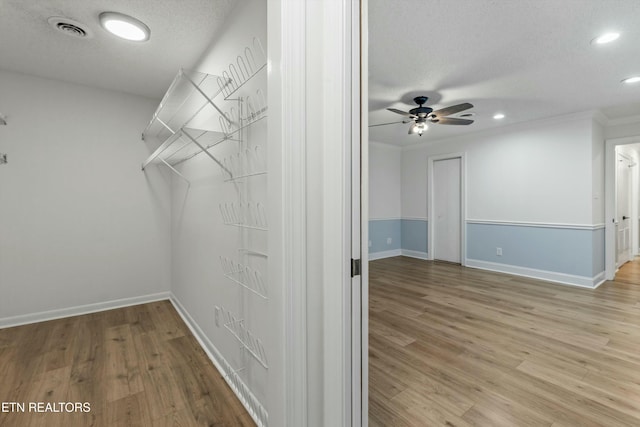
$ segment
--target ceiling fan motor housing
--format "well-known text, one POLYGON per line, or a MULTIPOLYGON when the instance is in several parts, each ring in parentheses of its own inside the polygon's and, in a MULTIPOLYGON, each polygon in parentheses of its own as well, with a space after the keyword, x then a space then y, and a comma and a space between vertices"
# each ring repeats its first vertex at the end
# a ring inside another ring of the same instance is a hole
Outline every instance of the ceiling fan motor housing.
POLYGON ((425 117, 433 111, 433 109, 429 107, 423 107, 421 106, 410 110, 409 112, 414 115, 420 117, 425 117))
POLYGON ((420 106, 415 108, 414 108, 409 111, 410 113, 419 117, 425 117, 433 111, 433 109, 429 107, 423 107, 423 104, 427 103, 428 97, 424 96, 419 96, 414 98, 414 102, 420 106))

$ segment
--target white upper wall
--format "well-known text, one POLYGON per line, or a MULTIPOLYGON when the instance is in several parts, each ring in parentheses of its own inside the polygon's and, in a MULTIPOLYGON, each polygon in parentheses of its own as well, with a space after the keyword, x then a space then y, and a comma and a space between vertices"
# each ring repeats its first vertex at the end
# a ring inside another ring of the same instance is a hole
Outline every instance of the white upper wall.
POLYGON ((2 226, 0 237, 0 319, 168 291, 170 284, 169 188, 158 180, 164 178, 152 172, 146 175, 139 168, 148 152, 140 137, 158 102, 147 98, 8 72, 0 71, 0 111, 8 116, 8 126, 0 126, 0 152, 7 153, 9 163, 0 167, 0 215, 2 226))
POLYGON ((370 142, 369 147, 369 186, 370 190, 369 199, 369 215, 370 219, 388 219, 401 217, 401 173, 402 153, 401 148, 382 143, 370 142))
POLYGON ((466 152, 467 219, 482 220, 590 225, 601 220, 594 212, 592 197, 593 188, 598 186, 592 177, 592 165, 594 161, 592 119, 582 115, 560 121, 534 123, 503 128, 501 132, 482 133, 438 142, 431 145, 408 147, 402 152, 402 217, 426 217, 426 176, 427 156, 466 152))
POLYGON ((423 219, 427 219, 427 152, 425 148, 416 149, 403 150, 402 154, 401 175, 401 185, 402 189, 401 196, 401 214, 403 218, 423 219))
POLYGON ((592 189, 592 209, 593 224, 604 224, 605 220, 605 199, 604 195, 605 187, 604 183, 605 169, 605 131, 603 126, 597 121, 593 119, 592 126, 592 189))
POLYGON ((631 137, 640 135, 640 119, 635 121, 627 122, 616 123, 615 119, 613 124, 607 125, 604 129, 604 137, 607 139, 620 138, 627 137, 631 137))

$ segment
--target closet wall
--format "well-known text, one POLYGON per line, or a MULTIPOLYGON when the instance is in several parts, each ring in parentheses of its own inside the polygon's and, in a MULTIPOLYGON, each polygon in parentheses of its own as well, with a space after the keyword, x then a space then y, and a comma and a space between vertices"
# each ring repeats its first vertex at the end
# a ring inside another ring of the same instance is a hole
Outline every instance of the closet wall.
POLYGON ((0 311, 0 327, 93 310, 167 296, 170 284, 170 205, 168 175, 158 170, 146 174, 140 173, 140 160, 146 156, 148 150, 140 140, 140 134, 157 105, 157 100, 4 71, 0 71, 0 111, 8 116, 8 125, 0 127, 0 152, 8 153, 8 164, 0 165, 0 311))
POLYGON ((194 70, 234 79, 230 87, 211 100, 243 128, 228 139, 210 148, 209 152, 223 167, 203 152, 175 167, 187 180, 174 173, 171 184, 172 202, 172 292, 176 303, 218 366, 256 419, 263 425, 283 425, 284 407, 284 384, 282 372, 284 331, 282 320, 283 311, 281 285, 274 280, 270 268, 274 263, 274 223, 278 220, 270 213, 280 200, 268 196, 271 173, 277 173, 270 166, 266 155, 278 150, 278 141, 267 141, 267 67, 257 71, 266 62, 267 40, 267 8, 265 0, 253 0, 239 3, 194 70), (248 78, 237 75, 247 62, 253 62, 256 73, 248 78))

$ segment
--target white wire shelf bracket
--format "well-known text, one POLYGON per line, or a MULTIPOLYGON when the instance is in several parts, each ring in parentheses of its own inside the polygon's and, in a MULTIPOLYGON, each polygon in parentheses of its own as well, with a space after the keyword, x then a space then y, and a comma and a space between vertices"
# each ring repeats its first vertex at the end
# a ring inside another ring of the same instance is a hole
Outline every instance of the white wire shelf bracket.
POLYGON ((221 307, 221 311, 224 319, 224 326, 243 346, 246 351, 250 354, 266 369, 268 369, 267 359, 265 350, 261 340, 257 338, 245 327, 243 319, 236 318, 232 313, 221 307))
MULTIPOLYGON (((227 79, 196 71, 180 69, 145 129, 142 135, 144 141, 157 143, 158 147, 142 164, 142 171, 152 162, 174 166, 182 159, 204 152, 224 170, 224 165, 208 151, 208 146, 212 145, 212 141, 220 142, 229 138, 222 129, 215 127, 221 122, 215 118, 221 118, 229 126, 241 126, 236 123, 213 101, 231 82, 227 79)), ((170 169, 176 173, 175 168, 170 169)))
POLYGON ((218 85, 225 98, 227 100, 256 75, 267 66, 267 58, 261 42, 258 37, 254 37, 251 46, 246 46, 242 54, 238 55, 235 62, 230 63, 226 70, 222 74, 218 81, 218 85))
POLYGON ((267 286, 260 272, 250 267, 234 261, 226 257, 221 256, 220 259, 224 276, 233 282, 241 286, 264 299, 268 299, 267 294, 267 286))
POLYGON ((226 135, 232 135, 252 125, 262 119, 266 117, 266 113, 268 109, 266 98, 262 89, 257 89, 254 94, 245 96, 237 100, 239 104, 238 108, 232 107, 218 118, 220 127, 226 135), (243 112, 240 111, 242 108, 243 112))
POLYGON ((221 82, 218 76, 191 70, 180 69, 153 115, 149 123, 143 132, 143 140, 156 138, 166 141, 168 134, 175 134, 179 129, 185 126, 191 126, 195 123, 203 123, 212 116, 200 117, 207 106, 214 109, 217 116, 227 114, 212 101, 223 91, 219 87, 231 84, 228 80, 221 82))
MULTIPOLYGON (((203 151, 207 151, 212 148, 221 143, 227 141, 241 141, 233 136, 237 135, 241 130, 249 127, 255 123, 267 117, 266 115, 261 115, 254 120, 232 130, 228 134, 222 133, 216 133, 219 137, 215 142, 205 145, 203 151)), ((173 163, 173 165, 177 165, 186 161, 200 154, 200 152, 195 152, 173 163)), ((220 124, 222 128, 226 129, 230 125, 224 124, 225 125, 220 124)))
POLYGON ((222 366, 225 380, 240 399, 258 425, 260 427, 267 427, 268 417, 268 413, 264 407, 246 385, 238 373, 245 368, 235 369, 224 359, 219 360, 219 362, 222 366))
POLYGON ((262 203, 246 202, 247 203, 237 202, 232 202, 230 203, 221 203, 219 206, 220 211, 224 224, 233 226, 261 230, 268 230, 266 209, 262 203))
MULTIPOLYGON (((196 156, 202 152, 209 154, 208 150, 226 141, 240 141, 236 136, 243 130, 266 118, 267 107, 264 106, 256 110, 250 110, 245 117, 241 117, 236 108, 232 108, 225 115, 218 118, 220 127, 223 132, 202 131, 194 138, 199 141, 201 150, 195 152, 191 152, 176 161, 172 161, 171 164, 176 166, 196 156)), ((178 152, 182 147, 174 151, 178 152)))
POLYGON ((153 163, 157 160, 169 167, 175 173, 179 172, 174 168, 185 160, 203 152, 211 159, 231 177, 231 173, 224 164, 208 151, 208 148, 202 145, 201 140, 204 136, 211 138, 215 134, 221 135, 220 133, 214 132, 202 131, 193 129, 183 128, 166 141, 153 153, 149 157, 142 165, 143 172, 148 165, 153 163), (180 160, 176 161, 174 159, 181 153, 186 152, 180 160))
POLYGON ((265 175, 268 173, 265 171, 261 172, 249 173, 243 175, 235 176, 231 178, 225 180, 225 182, 231 182, 239 180, 246 178, 257 176, 265 175))

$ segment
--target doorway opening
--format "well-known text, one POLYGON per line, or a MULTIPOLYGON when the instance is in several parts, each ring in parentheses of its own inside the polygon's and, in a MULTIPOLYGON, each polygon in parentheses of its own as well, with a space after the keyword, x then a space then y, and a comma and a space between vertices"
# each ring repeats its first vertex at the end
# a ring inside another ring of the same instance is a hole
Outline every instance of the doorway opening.
POLYGON ((633 259, 633 256, 637 254, 637 223, 638 219, 637 212, 637 192, 632 191, 637 185, 637 169, 638 153, 633 145, 616 146, 616 178, 615 182, 616 190, 615 228, 616 242, 616 268, 618 269, 623 265, 633 259), (635 246, 631 241, 636 240, 635 246))
POLYGON ((606 280, 617 280, 616 273, 620 268, 640 254, 640 136, 635 137, 621 138, 606 141, 605 150, 605 260, 606 280))

